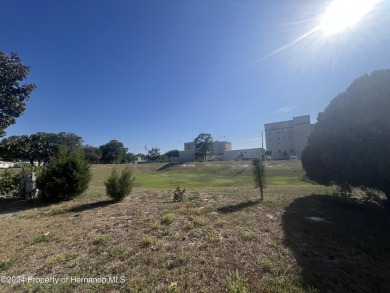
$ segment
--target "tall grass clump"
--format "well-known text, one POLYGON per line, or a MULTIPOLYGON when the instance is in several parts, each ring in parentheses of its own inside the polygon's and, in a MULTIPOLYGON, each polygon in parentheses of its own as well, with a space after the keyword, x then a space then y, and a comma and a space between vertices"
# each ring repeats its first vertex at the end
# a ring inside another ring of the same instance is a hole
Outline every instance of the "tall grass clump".
POLYGON ((45 201, 57 201, 70 200, 86 191, 92 176, 89 163, 85 160, 84 151, 80 148, 71 148, 67 146, 60 146, 57 152, 49 158, 49 163, 42 171, 37 178, 37 186, 40 191, 41 198, 45 201))
POLYGON ((132 176, 132 172, 129 167, 125 167, 120 176, 115 168, 113 169, 111 174, 107 181, 105 182, 106 190, 107 195, 117 202, 122 200, 131 193, 135 177, 132 176))

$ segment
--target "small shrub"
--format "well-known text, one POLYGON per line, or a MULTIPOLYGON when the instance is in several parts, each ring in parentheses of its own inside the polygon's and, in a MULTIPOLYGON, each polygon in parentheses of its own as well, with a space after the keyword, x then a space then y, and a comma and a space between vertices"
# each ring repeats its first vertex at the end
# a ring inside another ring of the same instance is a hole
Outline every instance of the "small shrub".
POLYGON ((267 258, 262 258, 259 263, 261 267, 264 271, 269 272, 272 270, 273 266, 273 264, 271 260, 267 258))
POLYGON ((247 287, 247 280, 246 278, 239 275, 238 272, 233 273, 235 274, 230 274, 228 279, 227 290, 228 293, 249 293, 249 289, 247 287))
POLYGON ((195 224, 192 222, 186 222, 185 225, 185 229, 187 230, 191 230, 195 228, 195 224))
POLYGON ((192 216, 190 217, 192 221, 192 222, 196 228, 197 227, 198 227, 206 225, 206 219, 204 217, 200 216, 192 216))
POLYGON ((65 146, 60 146, 57 152, 49 158, 49 164, 37 177, 37 186, 40 191, 41 198, 45 201, 57 201, 70 200, 86 191, 89 183, 92 177, 89 164, 85 159, 83 150, 80 148, 72 148, 65 146))
POLYGON ((243 231, 242 233, 241 231, 241 235, 240 233, 242 239, 250 241, 251 240, 257 239, 256 238, 256 234, 253 232, 247 231, 243 231))
POLYGON ((185 189, 181 190, 179 186, 175 189, 173 201, 176 202, 180 202, 184 200, 185 189))
POLYGON ((48 233, 47 233, 43 235, 40 235, 31 240, 32 241, 25 242, 26 244, 33 245, 44 242, 48 242, 52 239, 52 235, 51 235, 48 233))
POLYGON ((145 247, 149 247, 157 244, 157 240, 156 238, 152 236, 147 236, 149 237, 145 237, 143 240, 142 246, 145 247))
POLYGON ((122 172, 120 176, 118 174, 117 170, 113 168, 111 175, 105 183, 107 195, 116 201, 120 201, 122 200, 131 193, 135 177, 132 176, 132 172, 131 171, 127 166, 122 172))
POLYGON ((11 259, 0 259, 0 272, 6 270, 12 266, 13 262, 11 259))
POLYGON ((124 260, 126 251, 123 247, 117 246, 118 247, 114 247, 109 250, 109 257, 112 259, 119 258, 124 260))
POLYGON ((172 213, 168 213, 164 215, 161 221, 162 224, 169 225, 174 221, 175 217, 176 216, 172 213))
POLYGON ((228 225, 228 221, 224 219, 219 219, 217 220, 215 225, 218 227, 224 227, 227 223, 228 225))
POLYGON ((62 263, 64 263, 74 258, 74 255, 69 253, 61 252, 61 253, 54 255, 50 257, 46 260, 46 264, 49 266, 54 266, 59 265, 62 263))
POLYGON ((20 178, 19 174, 17 174, 11 171, 6 169, 0 177, 0 194, 3 195, 11 195, 15 196, 19 195, 20 179, 20 178))
POLYGON ((93 242, 94 245, 103 245, 109 241, 110 237, 109 235, 101 235, 98 239, 93 242))
POLYGON ((263 201, 263 190, 265 187, 265 167, 264 160, 261 158, 256 158, 252 160, 252 168, 253 176, 255 183, 255 188, 259 188, 260 190, 261 201, 262 199, 263 201))

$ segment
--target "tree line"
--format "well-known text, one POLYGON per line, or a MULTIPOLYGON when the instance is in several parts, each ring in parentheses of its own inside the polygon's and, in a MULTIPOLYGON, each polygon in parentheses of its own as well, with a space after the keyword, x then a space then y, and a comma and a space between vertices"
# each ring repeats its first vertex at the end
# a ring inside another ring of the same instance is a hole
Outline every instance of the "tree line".
POLYGON ((5 161, 28 161, 32 165, 36 162, 40 165, 47 163, 50 157, 58 151, 60 146, 66 146, 70 148, 81 148, 87 161, 92 164, 111 164, 132 163, 140 159, 146 162, 167 162, 172 157, 176 157, 180 154, 178 150, 171 150, 161 155, 160 148, 154 147, 148 151, 147 155, 141 153, 137 154, 129 152, 122 142, 115 140, 111 140, 105 144, 97 147, 89 145, 83 145, 83 141, 81 137, 73 133, 59 132, 61 133, 53 133, 40 132, 30 135, 11 136, 3 139, 0 143, 0 158, 5 161))

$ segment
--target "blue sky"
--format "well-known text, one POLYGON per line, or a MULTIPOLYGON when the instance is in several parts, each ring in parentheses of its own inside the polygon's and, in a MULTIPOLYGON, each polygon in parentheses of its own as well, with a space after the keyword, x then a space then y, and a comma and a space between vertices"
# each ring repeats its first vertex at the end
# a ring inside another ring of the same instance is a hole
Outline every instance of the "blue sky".
POLYGON ((192 140, 201 132, 210 133, 215 140, 230 140, 234 149, 261 146, 260 133, 265 123, 288 120, 295 116, 310 114, 312 123, 316 121, 317 114, 325 108, 333 97, 347 88, 353 80, 376 69, 390 68, 390 1, 382 1, 354 27, 338 34, 325 37, 319 30, 300 38, 318 26, 319 17, 331 1, 288 0, 284 1, 204 0, 115 0, 19 1, 3 0, 1 5, 0 32, 0 50, 4 52, 19 52, 24 64, 31 66, 28 81, 38 85, 27 104, 27 109, 14 125, 7 128, 7 135, 31 134, 39 131, 52 132, 72 132, 82 136, 86 144, 99 146, 114 138, 120 141, 132 152, 145 152, 145 147, 158 147, 164 152, 173 149, 183 149, 183 143, 192 140))

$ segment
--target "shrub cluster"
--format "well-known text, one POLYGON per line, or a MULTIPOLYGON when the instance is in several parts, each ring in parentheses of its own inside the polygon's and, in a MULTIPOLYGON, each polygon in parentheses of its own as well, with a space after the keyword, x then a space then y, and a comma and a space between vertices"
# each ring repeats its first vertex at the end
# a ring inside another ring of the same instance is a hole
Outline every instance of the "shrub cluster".
POLYGON ((132 176, 132 173, 129 167, 125 167, 120 176, 119 175, 116 169, 113 169, 111 175, 105 183, 107 195, 116 201, 120 201, 122 200, 131 193, 135 177, 132 176))
POLYGON ((43 201, 56 201, 69 200, 83 193, 87 188, 92 176, 88 162, 85 159, 82 149, 78 148, 70 148, 66 146, 60 146, 58 152, 49 158, 49 162, 48 165, 37 178, 37 186, 41 193, 40 194, 43 201))

